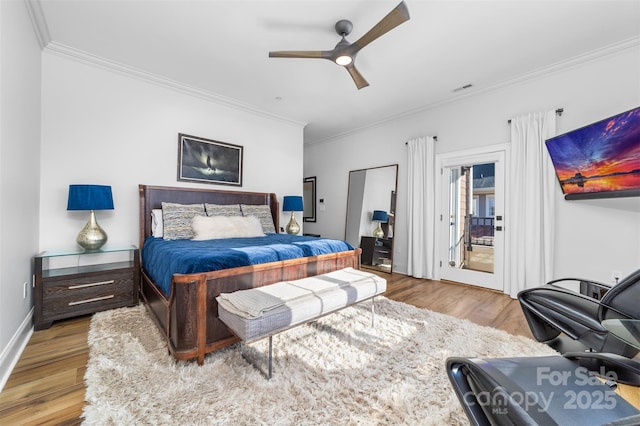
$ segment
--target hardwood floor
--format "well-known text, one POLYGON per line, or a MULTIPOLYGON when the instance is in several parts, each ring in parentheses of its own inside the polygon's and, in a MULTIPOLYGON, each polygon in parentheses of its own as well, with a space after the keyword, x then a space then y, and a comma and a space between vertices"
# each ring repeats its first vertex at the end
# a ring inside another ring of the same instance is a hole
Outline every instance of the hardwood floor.
POLYGON ((88 357, 87 335, 90 321, 90 316, 56 322, 50 329, 34 332, 31 338, 0 395, 0 425, 72 425, 81 423, 80 417, 84 403, 85 389, 83 379, 88 357))
POLYGON ((533 338, 518 302, 504 294, 471 286, 448 282, 415 279, 415 278, 393 273, 390 280, 387 273, 388 286, 385 296, 391 299, 404 302, 419 307, 461 318, 466 318, 478 324, 504 330, 512 334, 525 336, 533 338))
MULTIPOLYGON (((35 332, 27 346, 0 396, 0 425, 80 425, 85 391, 83 379, 88 357, 87 335, 91 318, 87 316, 58 322, 49 329, 35 332)), ((386 297, 438 312, 470 320, 479 324, 504 330, 512 334, 531 336, 518 302, 500 293, 459 284, 417 279, 398 274, 379 274, 388 280, 386 297)), ((635 397, 639 399, 635 388, 635 397)))

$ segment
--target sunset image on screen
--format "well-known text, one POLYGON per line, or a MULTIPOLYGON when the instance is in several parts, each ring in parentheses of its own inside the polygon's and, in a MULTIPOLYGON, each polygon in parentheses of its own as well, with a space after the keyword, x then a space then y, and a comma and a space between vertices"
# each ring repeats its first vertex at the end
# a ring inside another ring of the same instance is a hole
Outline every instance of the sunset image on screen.
POLYGON ((547 140, 546 145, 555 168, 558 179, 565 194, 640 189, 640 107, 547 140))

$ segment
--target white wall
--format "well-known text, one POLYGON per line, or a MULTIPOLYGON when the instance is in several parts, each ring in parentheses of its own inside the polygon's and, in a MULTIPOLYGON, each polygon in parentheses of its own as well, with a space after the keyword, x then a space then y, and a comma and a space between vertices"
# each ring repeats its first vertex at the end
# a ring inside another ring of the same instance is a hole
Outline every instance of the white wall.
POLYGON ((0 1, 0 107, 0 389, 2 388, 31 332, 30 312, 32 305, 31 278, 32 273, 31 260, 38 248, 38 225, 40 142, 40 48, 23 1, 0 1), (24 282, 28 283, 26 299, 23 294, 24 282))
MULTIPOLYGON (((476 94, 471 94, 451 102, 325 142, 305 146, 305 176, 317 176, 318 198, 325 198, 325 210, 317 212, 317 223, 307 223, 306 231, 338 238, 344 237, 344 227, 348 174, 350 170, 395 163, 399 163, 397 210, 395 235, 394 272, 407 273, 406 249, 407 245, 406 214, 407 163, 405 141, 418 136, 437 135, 436 154, 452 152, 509 142, 509 127, 506 120, 519 114, 562 107, 566 113, 558 119, 557 134, 563 133, 640 105, 640 49, 636 46, 592 60, 558 69, 551 73, 476 94)), ((611 271, 619 271, 624 275, 640 268, 640 198, 581 201, 558 200, 555 276, 576 276, 611 282, 611 271)))
MULTIPOLYGON (((68 185, 74 183, 92 183, 112 185, 115 210, 97 212, 98 222, 109 235, 108 246, 138 244, 139 209, 138 184, 196 187, 246 191, 275 192, 281 203, 283 195, 302 195, 303 126, 231 108, 131 77, 103 69, 45 51, 43 58, 41 197, 39 246, 41 250, 74 247, 77 234, 87 220, 88 212, 68 212, 66 208, 68 185), (243 187, 177 182, 178 132, 244 146, 243 187)), ((281 216, 281 225, 286 224, 287 217, 281 216)))

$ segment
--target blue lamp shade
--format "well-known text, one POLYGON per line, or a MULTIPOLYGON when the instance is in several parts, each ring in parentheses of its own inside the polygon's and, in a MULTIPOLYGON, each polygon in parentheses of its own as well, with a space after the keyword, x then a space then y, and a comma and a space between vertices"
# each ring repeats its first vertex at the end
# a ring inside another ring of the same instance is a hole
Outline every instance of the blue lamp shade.
POLYGON ((372 217, 372 221, 374 221, 387 222, 388 218, 387 213, 386 211, 376 210, 374 210, 373 213, 372 217))
POLYGON ((303 204, 303 198, 300 196, 284 196, 283 205, 283 211, 291 211, 289 212, 298 211, 304 211, 303 204))
POLYGON ((111 186, 99 185, 73 184, 69 186, 67 210, 101 210, 114 209, 111 186))

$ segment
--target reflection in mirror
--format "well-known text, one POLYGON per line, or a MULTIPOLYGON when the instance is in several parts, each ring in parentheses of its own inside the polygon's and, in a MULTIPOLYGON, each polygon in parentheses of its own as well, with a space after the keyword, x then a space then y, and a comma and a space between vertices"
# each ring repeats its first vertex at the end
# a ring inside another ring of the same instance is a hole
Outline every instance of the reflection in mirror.
POLYGON ((393 165, 350 171, 349 176, 345 240, 355 247, 361 247, 363 251, 361 259, 362 266, 386 272, 392 272, 393 256, 393 240, 396 212, 397 173, 398 165, 393 165), (383 232, 381 237, 375 232, 379 224, 383 232), (380 220, 374 220, 374 211, 378 211, 375 218, 380 220))
POLYGON ((305 222, 316 222, 316 176, 304 178, 303 183, 303 199, 304 203, 303 220, 305 222))

